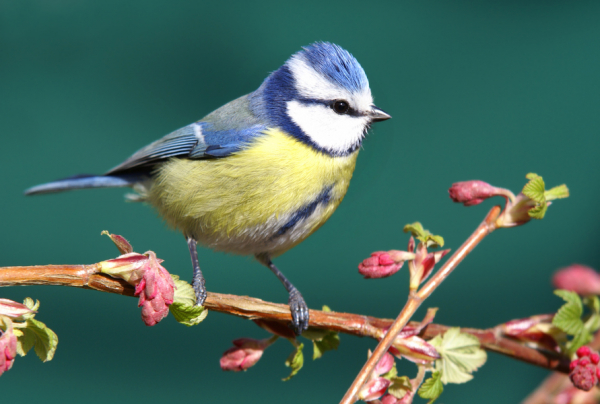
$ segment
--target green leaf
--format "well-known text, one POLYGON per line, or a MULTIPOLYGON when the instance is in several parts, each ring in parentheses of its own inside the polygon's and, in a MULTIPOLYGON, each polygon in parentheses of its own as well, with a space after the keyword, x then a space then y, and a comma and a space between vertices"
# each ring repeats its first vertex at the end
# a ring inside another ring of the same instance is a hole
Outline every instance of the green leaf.
POLYGON ((522 193, 533 201, 536 205, 528 210, 528 214, 531 218, 538 219, 542 219, 545 215, 548 205, 548 201, 556 199, 565 198, 569 196, 569 191, 565 184, 558 186, 546 191, 544 181, 542 177, 534 173, 530 173, 525 176, 530 180, 523 188, 522 193))
POLYGON ((584 325, 585 329, 591 333, 595 333, 596 331, 600 329, 600 299, 597 295, 592 295, 583 298, 583 304, 591 310, 591 312, 584 320, 584 325))
POLYGON ((572 340, 566 344, 566 349, 569 354, 573 354, 578 348, 588 343, 592 340, 594 332, 600 328, 600 301, 597 296, 591 296, 584 298, 583 302, 579 296, 574 292, 563 290, 556 290, 553 292, 567 302, 560 307, 553 319, 552 324, 566 333, 573 336, 572 340), (583 303, 593 312, 587 316, 585 323, 581 318, 583 311, 583 303))
POLYGON ((536 219, 543 219, 547 210, 548 205, 544 201, 544 203, 537 205, 533 207, 528 210, 528 214, 531 218, 536 219))
POLYGON ((451 383, 464 383, 474 378, 471 374, 484 364, 487 359, 487 355, 485 351, 480 348, 480 342, 475 336, 465 333, 461 333, 458 327, 449 328, 441 337, 439 335, 428 342, 434 346, 442 358, 436 361, 436 370, 440 372, 441 380, 444 384, 451 383))
POLYGON ((169 310, 175 319, 178 322, 187 326, 191 326, 196 325, 203 321, 207 317, 208 311, 202 306, 191 306, 187 304, 175 302, 169 306, 169 310))
POLYGON ((581 331, 576 334, 573 339, 566 344, 567 352, 569 356, 573 355, 577 350, 580 347, 587 344, 592 341, 593 337, 592 333, 591 333, 586 329, 582 327, 581 331))
POLYGON ((174 302, 169 307, 169 309, 176 321, 187 326, 191 326, 196 325, 203 321, 209 312, 202 306, 195 306, 196 300, 194 291, 190 284, 184 281, 180 280, 178 276, 170 274, 175 284, 174 302))
MULTIPOLYGON (((310 327, 302 333, 302 337, 309 339, 313 342, 313 360, 319 359, 326 351, 333 350, 337 350, 340 342, 339 333, 333 331, 312 327, 310 327)), ((331 312, 331 310, 328 306, 324 305, 321 311, 327 312, 331 312)))
POLYGON ((21 356, 25 356, 34 345, 36 340, 36 334, 32 331, 28 331, 25 329, 20 329, 19 332, 21 334, 14 334, 17 335, 17 353, 21 356))
POLYGON ((333 331, 329 331, 322 339, 318 340, 313 340, 313 360, 320 358, 326 352, 330 350, 337 350, 340 343, 340 339, 338 333, 333 331))
POLYGON ((593 313, 588 317, 584 323, 584 327, 588 332, 593 333, 596 331, 600 329, 600 315, 596 313, 593 313))
POLYGON ((308 329, 303 332, 301 336, 312 341, 319 340, 323 339, 328 333, 333 331, 320 328, 310 327, 308 329))
POLYGON ((534 201, 541 204, 546 204, 545 193, 545 185, 544 181, 542 177, 534 173, 530 173, 526 175, 526 178, 530 180, 523 188, 522 193, 534 201))
POLYGON ((432 377, 424 381, 418 391, 418 395, 422 398, 426 399, 430 399, 429 404, 433 403, 443 392, 443 385, 441 379, 441 375, 439 371, 434 371, 432 377))
POLYGON ((544 195, 547 202, 556 199, 561 199, 569 197, 569 190, 565 184, 563 184, 558 186, 554 187, 549 190, 545 191, 544 195))
POLYGON ((596 295, 590 295, 583 298, 583 304, 588 307, 596 314, 600 314, 600 298, 596 295))
POLYGON ((285 366, 289 367, 291 368, 291 372, 289 376, 283 379, 283 381, 288 381, 297 374, 302 367, 304 359, 302 351, 304 346, 302 343, 295 343, 293 342, 295 346, 295 350, 292 352, 285 362, 285 366))
POLYGON ((387 392, 396 398, 399 399, 403 398, 407 393, 407 392, 412 391, 413 387, 410 380, 406 375, 402 377, 394 377, 390 379, 392 383, 388 388, 387 392))
POLYGON ((43 323, 30 317, 26 322, 26 327, 20 329, 23 334, 18 340, 17 350, 21 356, 25 356, 29 350, 33 347, 38 357, 44 362, 52 360, 56 350, 58 342, 58 338, 56 334, 43 323))
POLYGON ((397 371, 396 364, 394 361, 392 368, 386 373, 382 375, 381 376, 381 377, 391 381, 393 381, 393 379, 397 377, 397 371))
MULTIPOLYGON (((27 306, 30 310, 37 312, 38 309, 40 305, 39 299, 34 302, 32 298, 28 297, 24 299, 23 304, 27 306)), ((25 319, 32 318, 34 317, 36 313, 32 313, 23 315, 24 320, 25 319)))
POLYGON ((559 289, 554 291, 554 294, 562 298, 566 303, 560 307, 553 319, 551 323, 569 335, 575 335, 580 333, 584 329, 584 325, 581 319, 583 312, 582 302, 579 296, 574 292, 559 289))
POLYGON ((190 305, 194 305, 196 301, 195 293, 191 285, 187 282, 179 279, 179 276, 171 274, 173 280, 175 285, 174 296, 174 302, 176 302, 190 305))
POLYGON ((425 230, 420 222, 416 222, 414 223, 405 225, 404 232, 409 232, 416 238, 423 243, 428 247, 436 248, 444 246, 444 241, 443 237, 436 235, 431 234, 428 230, 425 230))

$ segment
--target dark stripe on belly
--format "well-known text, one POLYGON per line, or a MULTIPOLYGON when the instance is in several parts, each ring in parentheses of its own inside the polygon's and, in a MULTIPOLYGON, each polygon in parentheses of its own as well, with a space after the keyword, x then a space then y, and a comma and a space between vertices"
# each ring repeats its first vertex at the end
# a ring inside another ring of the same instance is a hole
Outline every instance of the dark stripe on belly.
POLYGON ((315 200, 294 213, 290 220, 279 229, 275 235, 275 236, 280 236, 284 234, 289 230, 294 227, 297 223, 307 218, 313 214, 319 204, 326 204, 330 201, 331 195, 330 196, 333 185, 325 189, 319 194, 315 200))

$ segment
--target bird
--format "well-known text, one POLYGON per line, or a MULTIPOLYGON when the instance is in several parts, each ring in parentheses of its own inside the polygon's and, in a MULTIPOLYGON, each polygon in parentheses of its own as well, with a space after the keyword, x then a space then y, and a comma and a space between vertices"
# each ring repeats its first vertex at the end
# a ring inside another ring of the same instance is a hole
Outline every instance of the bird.
POLYGON ((288 292, 292 321, 290 326, 298 336, 309 327, 309 310, 301 294, 273 263, 273 259, 300 243, 326 222, 345 196, 363 140, 373 123, 390 119, 390 115, 374 105, 367 76, 357 60, 346 49, 328 42, 314 42, 295 53, 280 67, 268 75, 257 90, 227 103, 198 121, 183 127, 142 148, 120 164, 101 175, 79 175, 31 187, 25 191, 26 196, 86 188, 131 187, 135 192, 133 199, 152 205, 169 226, 183 233, 188 245, 193 268, 192 284, 198 305, 204 305, 207 295, 204 277, 199 265, 197 244, 203 245, 217 251, 253 256, 276 275, 288 292))

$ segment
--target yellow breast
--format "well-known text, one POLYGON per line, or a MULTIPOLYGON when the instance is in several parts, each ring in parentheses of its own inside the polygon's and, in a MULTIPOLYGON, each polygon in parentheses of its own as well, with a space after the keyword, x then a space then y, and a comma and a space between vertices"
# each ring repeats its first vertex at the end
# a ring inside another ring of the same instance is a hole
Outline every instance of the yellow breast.
POLYGON ((244 150, 225 158, 206 160, 173 159, 160 166, 148 196, 148 201, 155 206, 168 223, 184 233, 213 248, 243 254, 253 254, 264 252, 281 253, 303 240, 327 220, 341 201, 347 190, 355 165, 358 152, 344 157, 331 157, 317 151, 277 129, 269 129, 244 150), (327 187, 331 189, 327 202, 303 221, 302 225, 283 238, 275 236, 277 230, 297 212, 315 200, 327 187))

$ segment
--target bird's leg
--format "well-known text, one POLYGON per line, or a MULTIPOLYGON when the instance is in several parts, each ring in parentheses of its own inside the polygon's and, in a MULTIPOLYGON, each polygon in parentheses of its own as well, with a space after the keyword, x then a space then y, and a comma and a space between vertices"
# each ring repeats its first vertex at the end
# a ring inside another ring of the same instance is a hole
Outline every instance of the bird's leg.
POLYGON ((277 277, 282 283, 288 292, 289 296, 288 304, 289 304, 292 317, 292 327, 297 336, 299 335, 308 328, 309 320, 309 313, 308 308, 302 296, 298 290, 283 274, 272 262, 269 256, 265 254, 260 254, 256 256, 259 261, 268 267, 277 277))
POLYGON ((197 243, 195 239, 191 237, 186 237, 193 266, 193 273, 192 288, 194 289, 196 300, 196 306, 202 306, 206 300, 207 294, 205 286, 205 280, 202 274, 199 264, 197 252, 197 243))

